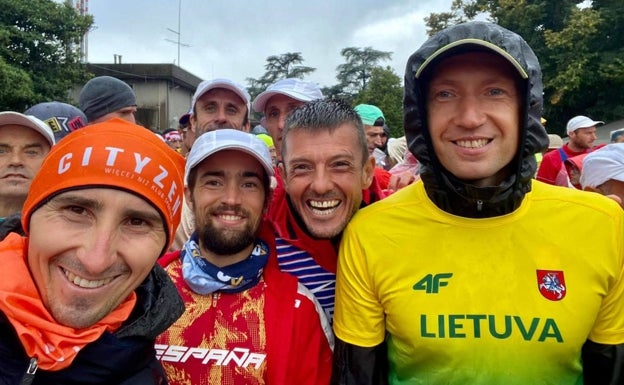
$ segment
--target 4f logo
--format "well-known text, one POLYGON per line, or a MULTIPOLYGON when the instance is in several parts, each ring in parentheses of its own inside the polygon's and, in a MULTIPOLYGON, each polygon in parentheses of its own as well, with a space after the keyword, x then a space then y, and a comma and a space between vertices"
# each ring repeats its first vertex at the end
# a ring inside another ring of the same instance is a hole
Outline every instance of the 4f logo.
POLYGON ((448 285, 450 278, 454 275, 451 273, 439 273, 434 275, 432 274, 428 274, 416 283, 415 283, 412 290, 422 290, 429 294, 434 294, 438 293, 440 288, 448 285))

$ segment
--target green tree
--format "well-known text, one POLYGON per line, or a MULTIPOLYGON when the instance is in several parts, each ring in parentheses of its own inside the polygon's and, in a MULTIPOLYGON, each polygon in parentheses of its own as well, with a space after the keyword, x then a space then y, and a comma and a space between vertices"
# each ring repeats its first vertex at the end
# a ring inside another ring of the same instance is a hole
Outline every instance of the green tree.
POLYGON ((337 73, 336 77, 343 94, 350 95, 354 95, 358 94, 366 89, 370 78, 372 74, 373 69, 379 67, 378 62, 386 60, 390 60, 392 56, 392 52, 388 52, 376 50, 371 47, 360 48, 358 47, 348 47, 341 50, 341 55, 345 58, 346 62, 337 66, 337 73))
POLYGON ((378 67, 373 69, 367 89, 358 94, 353 103, 355 105, 363 103, 376 105, 383 111, 387 124, 390 129, 391 137, 399 137, 404 135, 403 124, 402 104, 403 96, 403 89, 400 77, 389 66, 385 68, 378 67))
POLYGON ((267 57, 265 67, 265 73, 259 79, 251 78, 246 78, 248 85, 248 90, 252 99, 265 90, 268 86, 281 79, 288 78, 297 78, 302 79, 307 75, 315 71, 315 68, 301 65, 304 61, 302 54, 299 52, 291 52, 278 55, 274 55, 267 57))
POLYGON ((13 110, 22 111, 29 106, 44 101, 56 100, 70 102, 69 91, 73 86, 84 82, 89 78, 85 68, 80 62, 79 45, 84 35, 91 27, 93 20, 91 16, 80 16, 76 10, 68 4, 55 2, 51 0, 0 0, 0 77, 4 88, 0 93, 0 108, 4 110, 13 110))
POLYGON ((595 0, 591 1, 571 0, 478 0, 468 1, 454 0, 450 13, 432 14, 425 20, 430 33, 452 24, 484 15, 489 20, 497 23, 523 36, 539 58, 543 75, 545 108, 544 115, 548 120, 548 131, 564 135, 566 121, 577 114, 588 115, 595 119, 607 121, 620 120, 624 115, 624 93, 620 92, 624 84, 624 14, 621 0, 595 0))

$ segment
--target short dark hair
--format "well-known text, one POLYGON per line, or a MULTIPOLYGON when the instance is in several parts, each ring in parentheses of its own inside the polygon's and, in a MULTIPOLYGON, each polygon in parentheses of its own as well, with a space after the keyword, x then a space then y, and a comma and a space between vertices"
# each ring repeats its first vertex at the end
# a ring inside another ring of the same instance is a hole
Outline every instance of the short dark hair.
POLYGON ((368 160, 369 156, 365 134, 361 118, 353 108, 346 101, 339 99, 327 99, 323 100, 317 100, 305 103, 292 110, 285 121, 282 135, 281 154, 283 160, 287 151, 286 138, 291 131, 305 131, 311 133, 322 131, 326 131, 331 133, 340 126, 344 124, 351 124, 354 128, 357 137, 357 141, 362 153, 362 160, 364 164, 368 160))

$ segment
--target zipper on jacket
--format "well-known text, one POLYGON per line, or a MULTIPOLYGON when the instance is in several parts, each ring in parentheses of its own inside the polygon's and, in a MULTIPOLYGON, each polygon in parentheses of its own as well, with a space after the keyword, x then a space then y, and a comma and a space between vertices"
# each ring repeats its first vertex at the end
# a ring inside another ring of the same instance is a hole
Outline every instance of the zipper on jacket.
POLYGON ((219 293, 218 292, 214 292, 213 294, 212 292, 212 307, 216 307, 217 305, 217 301, 219 297, 219 293))
POLYGON ((477 211, 481 211, 483 206, 483 201, 481 200, 477 200, 477 211))
POLYGON ((34 380, 35 374, 38 368, 38 364, 37 359, 33 357, 34 358, 31 358, 27 369, 19 385, 28 385, 32 384, 34 380))

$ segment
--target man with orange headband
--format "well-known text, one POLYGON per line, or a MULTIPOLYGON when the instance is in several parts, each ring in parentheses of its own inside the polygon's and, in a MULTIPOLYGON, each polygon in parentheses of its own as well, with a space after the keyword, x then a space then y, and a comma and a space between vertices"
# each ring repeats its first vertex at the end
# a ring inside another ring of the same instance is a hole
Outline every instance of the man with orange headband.
POLYGON ((153 348, 155 337, 166 329, 182 314, 184 307, 175 287, 155 261, 168 249, 179 221, 183 190, 183 158, 150 131, 120 119, 112 119, 71 133, 52 149, 32 182, 22 213, 22 224, 27 236, 11 233, 0 245, 0 384, 166 384, 167 380, 153 348))

